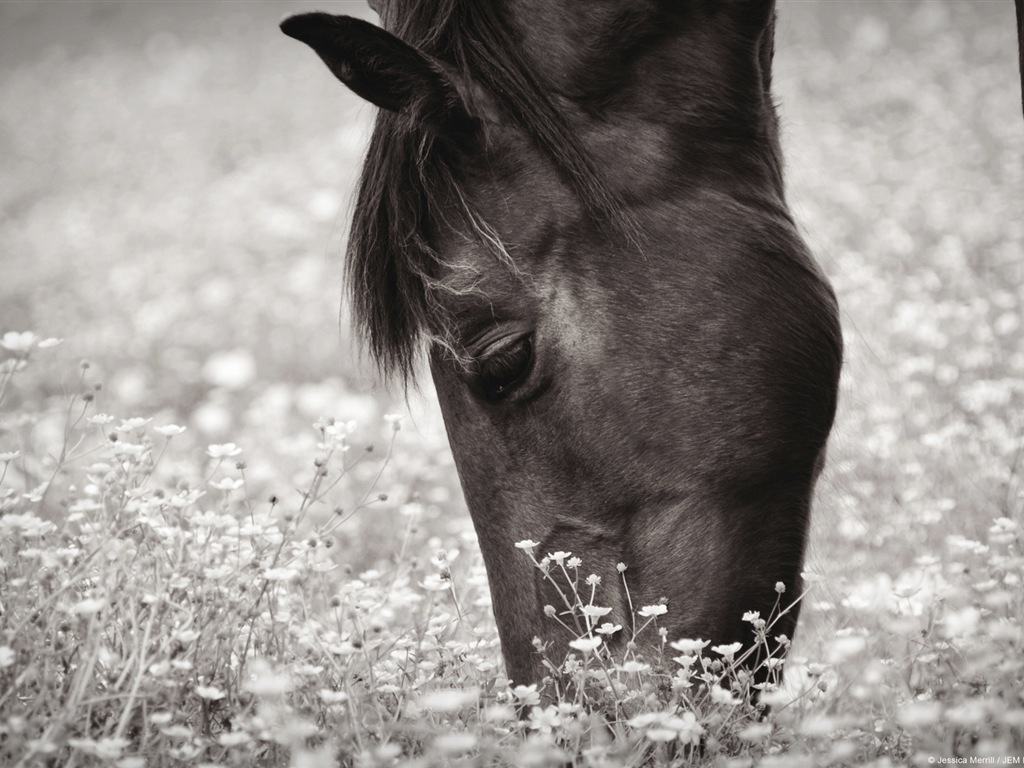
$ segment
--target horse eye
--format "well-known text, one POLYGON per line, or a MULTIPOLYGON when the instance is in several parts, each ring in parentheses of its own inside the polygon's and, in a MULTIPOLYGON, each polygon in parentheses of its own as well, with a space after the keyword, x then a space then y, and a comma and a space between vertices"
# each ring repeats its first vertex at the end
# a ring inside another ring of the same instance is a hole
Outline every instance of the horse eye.
POLYGON ((530 373, 533 361, 533 348, 531 336, 525 336, 510 344, 501 346, 494 352, 479 360, 477 364, 477 379, 481 392, 488 400, 499 401, 509 394, 511 390, 524 381, 530 373))

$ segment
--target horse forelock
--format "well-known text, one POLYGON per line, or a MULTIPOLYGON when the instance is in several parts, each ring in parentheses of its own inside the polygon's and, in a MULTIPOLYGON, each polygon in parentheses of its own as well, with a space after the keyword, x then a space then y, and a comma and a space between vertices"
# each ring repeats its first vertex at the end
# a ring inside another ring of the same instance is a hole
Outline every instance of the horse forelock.
MULTIPOLYGON (((397 113, 381 111, 378 115, 360 181, 348 246, 347 281, 357 327, 367 339, 370 353, 385 375, 396 375, 407 383, 413 375, 422 339, 427 338, 453 348, 449 324, 436 287, 448 266, 437 249, 438 235, 454 229, 477 240, 492 256, 514 268, 498 235, 473 208, 464 191, 463 176, 432 129, 413 112, 397 113)), ((504 119, 519 128, 556 169, 598 227, 630 244, 639 239, 626 207, 597 168, 569 119, 558 109, 520 51, 520 44, 499 3, 476 0, 389 0, 382 21, 391 32, 439 60, 459 76, 479 84, 495 102, 504 119)))

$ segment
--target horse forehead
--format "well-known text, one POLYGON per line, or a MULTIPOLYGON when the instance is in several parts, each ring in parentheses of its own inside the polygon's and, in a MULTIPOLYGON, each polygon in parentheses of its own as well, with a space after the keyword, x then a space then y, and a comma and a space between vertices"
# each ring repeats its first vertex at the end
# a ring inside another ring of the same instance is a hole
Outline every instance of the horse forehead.
POLYGON ((675 162, 682 149, 670 125, 644 119, 637 115, 624 115, 602 121, 596 121, 586 128, 584 136, 589 150, 601 167, 614 169, 607 177, 613 190, 626 197, 654 202, 660 197, 671 194, 678 181, 675 162))
POLYGON ((602 341, 611 329, 608 296, 598 281, 586 279, 586 273, 580 274, 557 268, 547 270, 538 277, 536 285, 544 307, 543 325, 558 337, 562 346, 573 351, 575 355, 589 356, 593 359, 599 358, 602 350, 602 341))
POLYGON ((506 242, 495 232, 495 242, 488 248, 469 237, 460 237, 449 246, 445 255, 445 268, 437 284, 456 314, 470 313, 479 308, 520 308, 523 314, 536 314, 567 329, 581 324, 581 318, 596 322, 607 297, 606 280, 600 273, 608 270, 608 258, 598 238, 586 227, 574 236, 551 220, 528 237, 506 242), (494 252, 495 245, 504 253, 501 257, 494 252))

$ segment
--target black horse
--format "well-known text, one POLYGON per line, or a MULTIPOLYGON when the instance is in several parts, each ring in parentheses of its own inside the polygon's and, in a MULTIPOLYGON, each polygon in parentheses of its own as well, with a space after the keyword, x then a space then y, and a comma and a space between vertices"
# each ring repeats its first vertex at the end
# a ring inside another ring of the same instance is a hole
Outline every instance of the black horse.
MULTIPOLYGON (((383 28, 349 17, 310 13, 285 20, 284 32, 310 45, 344 84, 380 108, 364 169, 348 246, 348 275, 356 317, 381 367, 408 379, 421 350, 426 350, 468 504, 485 558, 508 673, 517 683, 537 680, 542 671, 531 641, 538 635, 562 651, 573 637, 544 617, 543 607, 559 602, 540 572, 513 545, 536 538, 540 555, 558 549, 583 558, 583 572, 600 575, 610 621, 629 627, 630 604, 615 565, 624 562, 633 607, 667 598, 669 639, 698 636, 720 642, 750 639, 744 611, 771 612, 781 581, 790 596, 798 594, 813 492, 835 413, 843 347, 833 292, 802 240, 786 206, 776 113, 771 94, 775 10, 770 0, 386 0, 379 7, 383 28)), ((775 625, 773 634, 794 633, 795 609, 775 625)))

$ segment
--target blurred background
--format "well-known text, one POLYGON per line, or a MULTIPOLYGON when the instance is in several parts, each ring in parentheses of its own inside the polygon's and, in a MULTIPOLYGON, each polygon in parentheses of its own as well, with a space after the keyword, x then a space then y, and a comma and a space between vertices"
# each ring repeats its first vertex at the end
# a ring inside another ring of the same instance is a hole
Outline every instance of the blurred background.
MULTIPOLYGON (((363 2, 75 2, 0 2, 0 332, 28 330, 66 340, 55 352, 64 364, 25 371, 3 409, 54 410, 54 398, 77 386, 77 360, 91 360, 90 379, 104 383, 99 410, 186 424, 194 445, 231 440, 245 446, 254 482, 277 477, 285 455, 311 456, 313 437, 294 437, 323 414, 374 424, 388 410, 414 411, 395 462, 393 505, 423 493, 438 531, 470 533, 428 380, 409 398, 381 387, 350 333, 341 291, 342 255, 351 197, 374 112, 335 81, 309 50, 280 34, 276 25, 286 13, 314 9, 373 17, 363 2)), ((919 550, 955 530, 970 535, 1018 504, 1024 382, 1024 216, 1024 140, 1012 3, 1008 0, 780 1, 775 81, 784 131, 792 208, 840 296, 848 351, 840 415, 816 521, 811 567, 828 570, 847 593, 881 576, 894 582, 919 550)), ((387 527, 374 547, 362 540, 358 558, 388 557, 387 527)), ((18 428, 7 418, 0 426, 0 440, 10 441, 18 428)), ((833 608, 825 594, 819 612, 833 608)))

